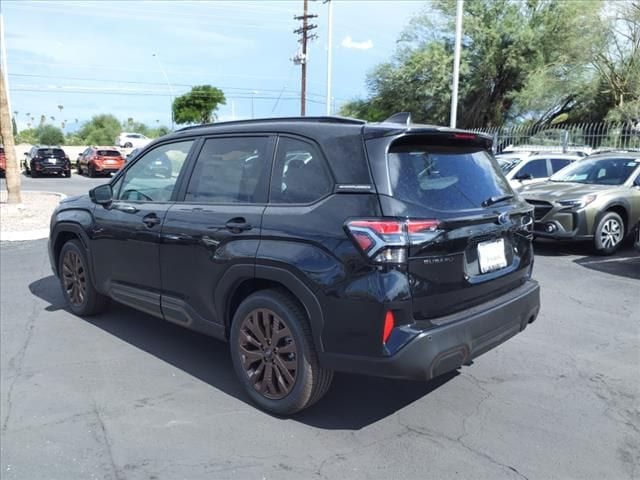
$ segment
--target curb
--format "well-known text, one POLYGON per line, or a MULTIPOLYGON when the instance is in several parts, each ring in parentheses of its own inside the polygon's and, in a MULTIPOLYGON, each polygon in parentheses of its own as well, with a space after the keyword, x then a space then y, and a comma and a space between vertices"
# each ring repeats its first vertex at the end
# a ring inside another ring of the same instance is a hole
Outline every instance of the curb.
MULTIPOLYGON (((45 228, 41 229, 36 229, 19 231, 5 232, 0 232, 0 241, 14 242, 19 241, 26 241, 43 239, 49 237, 49 228, 45 228)), ((58 192, 29 190, 25 190, 24 193, 54 195, 59 197, 60 201, 67 197, 67 195, 58 192)))

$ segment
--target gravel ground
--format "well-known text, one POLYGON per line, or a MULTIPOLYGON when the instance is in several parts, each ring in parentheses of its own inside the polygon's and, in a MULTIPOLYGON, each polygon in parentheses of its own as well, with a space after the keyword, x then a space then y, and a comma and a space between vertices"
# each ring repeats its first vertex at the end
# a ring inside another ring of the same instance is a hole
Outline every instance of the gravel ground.
POLYGON ((18 204, 6 204, 7 191, 0 191, 0 235, 3 233, 24 231, 44 229, 48 227, 51 215, 53 211, 59 203, 61 196, 53 193, 44 193, 25 191, 21 192, 22 202, 18 204))

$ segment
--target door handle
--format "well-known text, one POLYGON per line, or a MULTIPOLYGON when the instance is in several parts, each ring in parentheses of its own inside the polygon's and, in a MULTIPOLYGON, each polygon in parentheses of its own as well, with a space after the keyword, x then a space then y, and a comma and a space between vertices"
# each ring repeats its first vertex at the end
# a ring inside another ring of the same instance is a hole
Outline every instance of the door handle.
POLYGON ((115 204, 113 208, 121 211, 127 213, 134 213, 138 212, 138 210, 135 206, 127 204, 115 204))
POLYGON ((247 231, 252 229, 252 225, 246 221, 243 217, 236 217, 226 222, 225 227, 233 233, 240 233, 243 231, 247 231))
POLYGON ((151 228, 160 223, 161 220, 157 216, 155 213, 151 213, 146 215, 142 218, 142 222, 149 228, 151 228))

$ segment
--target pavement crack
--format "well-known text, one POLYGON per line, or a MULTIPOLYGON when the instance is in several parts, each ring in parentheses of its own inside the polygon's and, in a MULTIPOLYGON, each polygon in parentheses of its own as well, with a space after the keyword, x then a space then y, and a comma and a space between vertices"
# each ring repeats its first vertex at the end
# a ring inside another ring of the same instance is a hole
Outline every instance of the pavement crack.
POLYGON ((92 412, 96 419, 98 424, 99 432, 101 438, 97 439, 103 446, 107 454, 108 459, 113 475, 116 480, 124 480, 124 479, 116 465, 113 454, 110 437, 107 430, 103 419, 93 394, 90 394, 92 405, 92 412))
POLYGON ((26 334, 25 339, 17 353, 8 361, 8 369, 15 371, 7 390, 6 407, 6 413, 4 417, 0 431, 3 433, 7 430, 12 411, 13 403, 12 404, 13 391, 18 380, 21 378, 25 356, 33 336, 38 309, 38 304, 34 302, 32 309, 27 318, 26 327, 26 334))

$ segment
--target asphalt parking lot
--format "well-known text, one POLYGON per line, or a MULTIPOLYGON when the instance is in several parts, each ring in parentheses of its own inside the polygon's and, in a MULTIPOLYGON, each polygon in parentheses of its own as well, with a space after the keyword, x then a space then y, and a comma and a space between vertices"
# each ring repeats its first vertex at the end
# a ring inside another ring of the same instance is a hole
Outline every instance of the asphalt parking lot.
MULTIPOLYGON (((21 175, 21 188, 25 190, 36 191, 49 191, 63 193, 68 196, 84 194, 97 185, 110 181, 110 177, 99 177, 93 178, 83 175, 78 175, 73 169, 71 178, 54 175, 40 177, 33 179, 29 176, 23 173, 21 175)), ((6 189, 6 182, 5 178, 0 178, 0 189, 6 189)))
MULTIPOLYGON (((535 274, 542 286, 542 311, 537 321, 520 334, 460 371, 425 384, 337 374, 330 392, 319 404, 291 418, 282 419, 259 411, 247 402, 234 376, 225 344, 119 305, 100 316, 82 319, 66 310, 60 288, 49 267, 45 240, 0 244, 1 479, 88 479, 334 478, 615 479, 640 478, 640 255, 628 245, 614 257, 594 257, 587 246, 538 243, 535 274)), ((77 194, 105 180, 75 176, 71 178, 23 179, 23 188, 77 194)))

